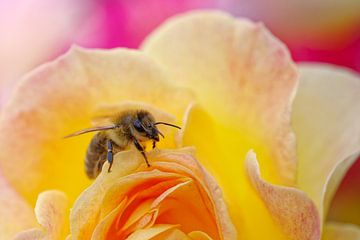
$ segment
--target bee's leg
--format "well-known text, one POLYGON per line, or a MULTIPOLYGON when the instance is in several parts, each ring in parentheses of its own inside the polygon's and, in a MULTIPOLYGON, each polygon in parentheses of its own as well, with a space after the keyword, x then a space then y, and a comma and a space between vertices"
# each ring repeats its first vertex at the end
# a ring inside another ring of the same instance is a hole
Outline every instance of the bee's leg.
POLYGON ((153 143, 152 148, 155 149, 156 147, 156 141, 153 141, 153 143))
POLYGON ((140 151, 143 156, 148 167, 150 167, 150 165, 148 161, 147 157, 142 146, 141 145, 137 140, 138 139, 134 139, 134 144, 136 148, 140 151))
POLYGON ((110 165, 109 164, 108 172, 112 171, 111 170, 111 169, 113 162, 113 144, 111 140, 109 138, 107 141, 107 161, 108 161, 110 165))

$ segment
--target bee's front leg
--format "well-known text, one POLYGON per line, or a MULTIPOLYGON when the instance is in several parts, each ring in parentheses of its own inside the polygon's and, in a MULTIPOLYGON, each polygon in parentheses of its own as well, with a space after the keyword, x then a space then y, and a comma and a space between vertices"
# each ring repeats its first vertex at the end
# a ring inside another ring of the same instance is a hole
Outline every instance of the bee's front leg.
POLYGON ((152 148, 155 149, 156 147, 156 141, 153 141, 152 148))
POLYGON ((144 151, 144 149, 138 141, 137 139, 134 139, 134 144, 136 148, 140 151, 143 156, 148 167, 150 167, 150 165, 148 161, 147 157, 144 151))
POLYGON ((107 141, 107 161, 108 161, 110 165, 109 164, 108 172, 112 171, 111 170, 111 169, 113 162, 113 144, 111 140, 109 138, 107 141))

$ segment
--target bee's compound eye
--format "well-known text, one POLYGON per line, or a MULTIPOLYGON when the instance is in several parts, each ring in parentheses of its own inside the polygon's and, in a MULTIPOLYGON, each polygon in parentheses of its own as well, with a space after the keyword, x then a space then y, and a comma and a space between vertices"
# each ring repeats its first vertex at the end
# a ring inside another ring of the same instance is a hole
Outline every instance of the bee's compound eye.
POLYGON ((136 119, 133 124, 135 128, 138 132, 144 132, 145 131, 144 128, 143 128, 141 123, 140 120, 136 119))

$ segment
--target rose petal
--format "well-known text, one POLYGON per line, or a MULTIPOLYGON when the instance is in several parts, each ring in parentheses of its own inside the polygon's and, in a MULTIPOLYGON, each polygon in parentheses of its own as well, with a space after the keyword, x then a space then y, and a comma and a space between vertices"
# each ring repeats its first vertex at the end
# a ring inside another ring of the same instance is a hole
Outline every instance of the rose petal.
POLYGON ((202 198, 201 194, 198 189, 196 185, 193 181, 188 181, 173 187, 165 192, 154 201, 154 205, 160 205, 158 220, 163 223, 177 223, 181 224, 181 230, 184 232, 190 232, 196 225, 196 230, 205 231, 211 236, 215 239, 220 238, 218 232, 217 223, 213 221, 215 219, 212 219, 213 213, 208 210, 206 206, 200 205, 198 200, 202 198))
MULTIPOLYGON (((293 184, 295 179, 295 170, 296 166, 293 137, 290 127, 290 116, 289 112, 297 83, 297 73, 286 48, 265 29, 261 24, 257 24, 241 19, 235 19, 225 13, 213 11, 199 11, 180 15, 171 19, 153 33, 143 44, 144 51, 168 68, 173 77, 173 81, 194 91, 198 97, 200 105, 204 106, 211 117, 214 117, 224 133, 223 144, 228 149, 235 148, 237 155, 244 156, 249 149, 253 148, 259 153, 264 172, 264 177, 278 183, 285 184, 293 184)), ((234 164, 233 158, 222 158, 222 165, 238 169, 234 164)), ((192 141, 184 144, 197 146, 198 142, 192 141)), ((208 133, 196 131, 197 135, 204 136, 208 133)), ((237 166, 243 166, 242 162, 238 161, 237 166)), ((199 159, 204 162, 205 157, 199 159)), ((211 155, 205 158, 212 159, 211 155)))
POLYGON ((33 210, 29 205, 9 184, 4 178, 0 172, 0 228, 0 239, 11 239, 14 235, 20 231, 33 227, 37 226, 33 210))
POLYGON ((132 234, 126 239, 129 240, 143 240, 152 239, 158 235, 164 232, 174 228, 177 226, 175 225, 161 224, 157 224, 152 227, 151 228, 138 230, 132 234))
POLYGON ((208 235, 200 231, 194 231, 187 234, 177 228, 176 229, 176 225, 154 225, 156 226, 148 229, 140 230, 131 235, 128 239, 129 240, 138 240, 136 239, 143 240, 149 239, 154 240, 175 240, 179 239, 184 240, 213 240, 208 235))
POLYGON ((123 200, 118 206, 96 225, 96 227, 93 232, 91 238, 92 240, 99 239, 105 239, 108 231, 111 225, 111 224, 122 210, 123 210, 125 206, 126 200, 123 200))
POLYGON ((237 234, 235 229, 230 219, 227 206, 224 201, 222 191, 217 183, 213 177, 192 157, 194 153, 192 148, 184 148, 177 152, 169 151, 171 152, 163 151, 162 150, 163 154, 158 155, 158 161, 154 164, 158 169, 169 172, 173 171, 189 177, 194 178, 199 185, 198 189, 202 189, 206 192, 201 194, 205 196, 207 195, 211 201, 211 203, 204 201, 208 208, 213 210, 218 222, 218 226, 222 233, 224 239, 236 239, 237 234))
POLYGON ((173 87, 165 82, 169 82, 163 70, 154 62, 139 52, 124 49, 108 50, 85 50, 78 48, 72 48, 69 53, 55 61, 44 65, 26 76, 16 90, 12 98, 5 108, 0 120, 0 129, 2 133, 0 137, 0 166, 3 170, 5 176, 15 188, 31 202, 35 202, 35 194, 45 189, 54 188, 66 192, 71 202, 89 184, 89 180, 85 177, 83 158, 92 134, 64 140, 64 136, 72 132, 88 127, 94 111, 99 104, 113 104, 125 100, 145 102, 158 107, 176 116, 180 116, 187 105, 189 97, 189 93, 173 87))
POLYGON ((25 231, 19 232, 14 238, 14 240, 41 240, 46 239, 46 233, 42 230, 37 228, 33 228, 25 231))
POLYGON ((126 239, 129 240, 145 240, 149 239, 154 240, 172 240, 176 239, 187 240, 212 240, 212 238, 211 238, 204 233, 199 231, 195 231, 190 233, 186 235, 185 233, 180 230, 176 228, 176 225, 169 225, 157 224, 150 228, 146 229, 142 229, 135 232, 126 239))
POLYGON ((38 198, 35 209, 35 213, 38 223, 43 227, 40 229, 32 229, 19 233, 15 238, 16 240, 35 239, 53 240, 62 239, 66 236, 66 219, 68 215, 69 208, 68 205, 68 201, 64 193, 57 191, 54 190, 41 193, 38 198))
MULTIPOLYGON (((205 110, 198 105, 193 105, 187 112, 185 123, 179 137, 184 143, 196 145, 196 155, 213 175, 221 187, 233 222, 237 229, 238 233, 240 239, 266 239, 269 235, 277 239, 284 239, 283 234, 263 204, 261 199, 251 186, 249 179, 246 175, 241 155, 242 152, 241 145, 237 145, 236 140, 229 140, 231 133, 223 133, 230 130, 224 127, 220 127, 210 115, 205 112, 205 110), (258 230, 259 219, 261 219, 261 231, 258 230)), ((234 129, 234 133, 239 130, 234 129)))
POLYGON ((305 194, 305 193, 295 188, 286 187, 273 185, 263 180, 260 175, 259 165, 254 152, 250 151, 247 156, 246 161, 246 165, 249 177, 254 187, 262 199, 269 212, 270 212, 275 221, 279 224, 281 228, 290 239, 303 240, 316 240, 320 238, 320 221, 319 214, 313 202, 305 194))
POLYGON ((196 240, 211 240, 211 238, 205 233, 198 231, 194 231, 188 234, 188 235, 191 239, 196 240))
POLYGON ((298 147, 298 186, 307 193, 315 203, 320 212, 322 219, 326 216, 329 203, 347 169, 355 160, 354 154, 360 150, 360 78, 349 71, 328 65, 312 64, 314 65, 301 65, 300 70, 300 81, 299 90, 294 102, 293 119, 293 125, 297 137, 298 147))
MULTIPOLYGON (((106 216, 119 204, 121 204, 122 197, 126 196, 128 190, 146 180, 155 176, 159 173, 142 173, 141 176, 134 176, 133 174, 144 162, 141 155, 134 151, 127 151, 116 154, 111 174, 103 172, 98 176, 93 184, 81 194, 75 203, 70 216, 71 228, 71 233, 74 238, 79 239, 87 239, 91 237, 98 220, 99 214, 106 216)), ((163 181, 166 178, 172 178, 175 176, 173 175, 161 176, 163 181)))
POLYGON ((359 226, 355 225, 340 223, 335 222, 325 223, 324 229, 323 240, 356 240, 360 239, 360 230, 359 226))
POLYGON ((175 228, 176 229, 171 229, 160 234, 152 239, 153 240, 175 240, 179 239, 184 240, 193 240, 187 236, 184 232, 180 230, 175 228))
POLYGON ((80 194, 71 211, 70 218, 70 228, 72 236, 76 239, 90 239, 96 225, 98 218, 99 212, 103 198, 111 183, 122 177, 130 174, 138 168, 143 161, 135 151, 127 151, 115 155, 114 161, 111 174, 105 173, 101 173, 96 179, 93 184, 80 194))
POLYGON ((139 227, 143 225, 147 214, 153 209, 158 209, 155 217, 159 223, 181 224, 181 230, 185 229, 190 232, 194 230, 204 230, 209 234, 216 235, 216 229, 226 239, 235 239, 236 234, 228 216, 227 211, 220 192, 217 186, 203 171, 194 158, 188 153, 192 152, 187 149, 172 151, 154 151, 147 154, 151 164, 151 168, 147 168, 141 155, 136 151, 127 151, 116 154, 112 173, 102 172, 95 181, 77 200, 71 214, 71 235, 77 239, 96 239, 100 236, 113 236, 115 232, 121 225, 124 236, 133 232, 137 232, 139 227), (199 222, 196 217, 187 218, 183 216, 196 213, 197 216, 206 217, 199 222), (202 205, 194 207, 199 200, 202 205), (175 207, 180 205, 184 203, 184 207, 175 207), (179 200, 172 204, 173 199, 179 200), (182 214, 178 215, 180 210, 182 214), (169 218, 166 216, 174 216, 169 218))

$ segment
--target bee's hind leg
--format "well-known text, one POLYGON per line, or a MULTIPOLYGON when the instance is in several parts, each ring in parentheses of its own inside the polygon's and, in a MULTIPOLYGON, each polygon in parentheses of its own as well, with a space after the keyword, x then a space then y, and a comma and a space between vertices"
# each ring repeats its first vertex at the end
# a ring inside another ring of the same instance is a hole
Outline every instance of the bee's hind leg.
POLYGON ((147 157, 144 151, 144 149, 141 145, 137 140, 138 139, 134 139, 134 144, 136 148, 140 151, 144 158, 148 168, 149 166, 150 168, 150 165, 148 161, 147 157))
POLYGON ((108 172, 111 172, 111 168, 113 163, 113 144, 111 140, 109 138, 107 141, 107 161, 108 161, 110 165, 109 164, 108 172))

